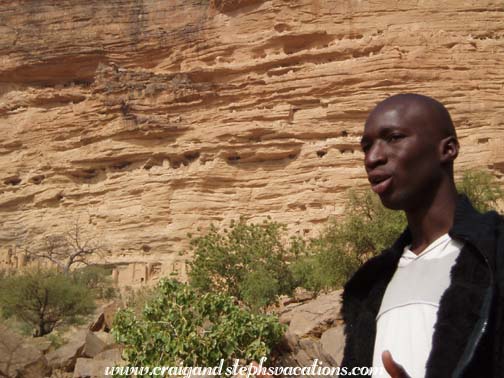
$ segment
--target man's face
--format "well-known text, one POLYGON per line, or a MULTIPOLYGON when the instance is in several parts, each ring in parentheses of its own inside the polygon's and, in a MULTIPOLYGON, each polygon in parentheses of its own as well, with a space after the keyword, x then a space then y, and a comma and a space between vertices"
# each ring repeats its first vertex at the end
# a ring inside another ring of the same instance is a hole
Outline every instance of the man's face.
POLYGON ((420 206, 438 186, 441 179, 442 170, 438 153, 439 137, 432 132, 432 126, 427 124, 419 111, 415 112, 400 106, 391 105, 373 110, 366 122, 361 144, 365 157, 365 168, 373 191, 379 195, 384 206, 393 209, 409 210, 420 206))

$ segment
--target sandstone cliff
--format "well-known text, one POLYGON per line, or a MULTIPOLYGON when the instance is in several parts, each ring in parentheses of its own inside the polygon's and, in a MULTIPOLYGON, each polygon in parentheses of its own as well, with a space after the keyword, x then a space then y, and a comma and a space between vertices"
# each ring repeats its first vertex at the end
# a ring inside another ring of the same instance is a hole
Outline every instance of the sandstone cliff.
POLYGON ((0 13, 0 243, 2 264, 16 265, 16 256, 7 256, 7 250, 21 234, 41 235, 60 231, 74 218, 84 219, 89 232, 98 234, 111 251, 108 261, 131 264, 121 280, 133 283, 172 271, 183 276, 186 233, 213 222, 222 223, 241 214, 260 219, 269 214, 275 220, 288 223, 291 231, 312 234, 331 215, 339 215, 346 190, 366 185, 358 139, 367 111, 384 96, 404 91, 419 92, 436 97, 447 105, 457 126, 462 148, 456 168, 485 167, 501 177, 504 171, 504 151, 500 146, 504 128, 504 68, 504 5, 498 0, 447 1, 273 0, 200 0, 20 1, 2 2, 0 13))

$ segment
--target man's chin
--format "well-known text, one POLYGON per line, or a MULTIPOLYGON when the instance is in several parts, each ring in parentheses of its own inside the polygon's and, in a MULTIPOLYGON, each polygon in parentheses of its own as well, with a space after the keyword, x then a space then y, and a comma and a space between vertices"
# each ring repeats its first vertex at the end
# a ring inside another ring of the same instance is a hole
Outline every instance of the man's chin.
POLYGON ((382 205, 388 209, 393 210, 404 210, 406 206, 405 206, 404 202, 399 200, 391 195, 391 193, 385 193, 379 196, 381 201, 382 205))

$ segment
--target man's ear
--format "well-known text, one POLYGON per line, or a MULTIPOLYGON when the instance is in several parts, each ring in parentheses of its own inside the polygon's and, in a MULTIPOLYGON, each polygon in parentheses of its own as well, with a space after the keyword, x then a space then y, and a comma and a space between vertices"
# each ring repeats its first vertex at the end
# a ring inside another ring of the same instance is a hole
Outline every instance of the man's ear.
POLYGON ((442 163, 453 162, 457 158, 459 150, 459 144, 457 138, 454 136, 450 136, 445 138, 440 141, 440 159, 442 163))

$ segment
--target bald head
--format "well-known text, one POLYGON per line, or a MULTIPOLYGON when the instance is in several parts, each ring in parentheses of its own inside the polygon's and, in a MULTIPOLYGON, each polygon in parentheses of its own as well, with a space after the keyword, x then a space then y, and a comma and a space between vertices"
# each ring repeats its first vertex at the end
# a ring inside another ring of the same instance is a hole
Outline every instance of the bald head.
POLYGON ((406 122, 415 124, 423 129, 421 130, 437 140, 451 136, 456 137, 456 133, 449 113, 443 104, 436 100, 430 97, 417 94, 409 93, 395 95, 388 98, 378 104, 369 115, 368 120, 378 115, 389 112, 395 112, 406 122))
POLYGON ((393 209, 411 209, 414 204, 425 203, 426 199, 435 196, 439 187, 454 189, 453 164, 458 154, 459 147, 452 121, 448 112, 442 104, 432 98, 416 94, 400 94, 388 98, 377 105, 370 114, 366 122, 361 144, 365 156, 364 163, 373 190, 380 196, 384 205, 393 209))

